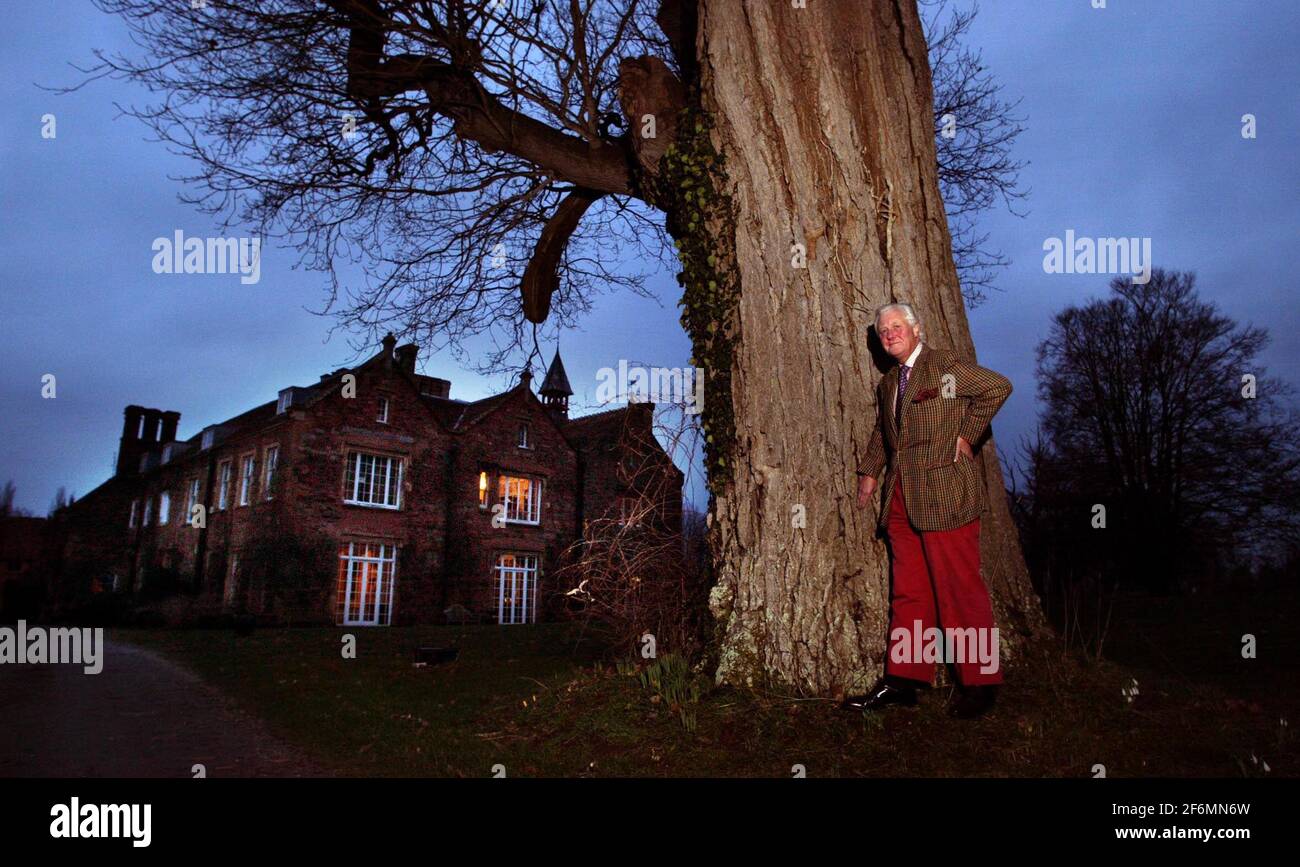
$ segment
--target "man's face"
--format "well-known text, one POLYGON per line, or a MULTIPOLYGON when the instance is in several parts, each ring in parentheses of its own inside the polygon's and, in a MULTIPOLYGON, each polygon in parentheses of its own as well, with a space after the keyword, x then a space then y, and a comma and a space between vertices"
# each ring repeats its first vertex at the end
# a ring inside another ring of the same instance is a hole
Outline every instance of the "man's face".
POLYGON ((878 334, 887 352, 899 362, 905 362, 920 341, 919 326, 909 325, 900 311, 890 310, 881 316, 877 324, 878 334))

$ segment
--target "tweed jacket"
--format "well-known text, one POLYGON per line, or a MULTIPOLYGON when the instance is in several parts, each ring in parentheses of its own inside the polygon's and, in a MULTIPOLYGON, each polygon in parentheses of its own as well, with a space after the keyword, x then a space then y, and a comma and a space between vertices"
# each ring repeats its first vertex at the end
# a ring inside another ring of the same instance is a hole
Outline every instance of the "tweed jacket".
POLYGON ((884 470, 879 526, 886 527, 891 497, 901 471, 904 499, 911 523, 920 531, 952 530, 977 518, 988 506, 982 460, 964 458, 954 462, 957 436, 963 436, 974 450, 989 427, 992 418, 1013 391, 1010 381, 996 372, 958 359, 952 351, 933 349, 923 344, 909 377, 900 420, 894 419, 900 366, 893 366, 877 385, 877 420, 868 446, 856 473, 878 479, 884 470))

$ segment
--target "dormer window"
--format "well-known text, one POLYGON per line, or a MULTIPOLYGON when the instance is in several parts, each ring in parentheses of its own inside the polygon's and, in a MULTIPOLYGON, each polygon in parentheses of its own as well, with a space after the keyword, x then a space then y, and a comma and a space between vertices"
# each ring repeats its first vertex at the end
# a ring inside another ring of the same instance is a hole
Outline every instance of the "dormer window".
POLYGON ((377 422, 387 424, 389 420, 389 399, 381 396, 378 400, 377 422))
POLYGON ((521 423, 518 428, 517 441, 518 448, 531 449, 530 438, 530 432, 528 423, 521 423))
POLYGON ((173 447, 170 443, 162 448, 161 463, 166 465, 170 460, 172 455, 173 447))
POLYGON ((280 391, 277 404, 277 414, 284 414, 293 404, 293 388, 287 388, 280 391))
POLYGON ((215 431, 212 429, 203 430, 201 441, 201 449, 206 450, 211 448, 213 444, 215 431))

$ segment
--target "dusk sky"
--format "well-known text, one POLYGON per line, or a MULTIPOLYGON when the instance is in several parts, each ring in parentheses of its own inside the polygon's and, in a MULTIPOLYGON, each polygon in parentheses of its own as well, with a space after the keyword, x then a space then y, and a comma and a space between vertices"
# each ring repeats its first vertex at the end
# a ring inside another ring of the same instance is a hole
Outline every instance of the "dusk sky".
MULTIPOLYGON (((173 278, 151 271, 153 238, 220 234, 213 221, 177 200, 188 165, 151 140, 139 121, 120 116, 117 105, 145 104, 151 96, 128 82, 103 79, 65 96, 44 89, 77 84, 94 48, 132 52, 123 23, 78 0, 6 3, 1 190, 4 213, 0 302, 0 481, 14 479, 19 507, 44 515, 60 485, 81 496, 108 478, 126 404, 180 411, 182 439, 356 359, 342 334, 326 340, 332 321, 311 313, 323 304, 325 277, 293 268, 293 251, 264 249, 260 283, 244 286, 236 275, 173 278), (57 376, 57 399, 41 398, 42 375, 57 376), (57 138, 42 138, 42 116, 56 116, 57 138)), ((1008 375, 1017 389, 994 424, 1003 451, 1032 430, 1037 413, 1034 352, 1056 310, 1106 293, 1110 275, 1046 274, 1043 267, 1044 239, 1066 235, 1150 237, 1156 266, 1197 272, 1201 292, 1231 317, 1268 328, 1274 340, 1262 359, 1270 374, 1300 385, 1300 313, 1292 267, 1297 237, 1300 6, 1292 0, 1109 0, 1103 10, 1086 0, 986 0, 969 38, 1026 121, 1013 156, 1025 162, 1023 218, 995 210, 981 220, 991 244, 1013 260, 971 320, 980 363, 1008 375), (1256 116, 1257 139, 1242 138, 1244 114, 1256 116)), ((675 305, 679 290, 670 272, 653 280, 659 302, 625 294, 602 296, 581 330, 562 336, 562 350, 578 408, 593 405, 599 368, 627 359, 683 367, 690 353, 675 305)), ((471 400, 502 390, 506 377, 479 377, 443 356, 423 359, 422 372, 452 380, 452 397, 471 400)))

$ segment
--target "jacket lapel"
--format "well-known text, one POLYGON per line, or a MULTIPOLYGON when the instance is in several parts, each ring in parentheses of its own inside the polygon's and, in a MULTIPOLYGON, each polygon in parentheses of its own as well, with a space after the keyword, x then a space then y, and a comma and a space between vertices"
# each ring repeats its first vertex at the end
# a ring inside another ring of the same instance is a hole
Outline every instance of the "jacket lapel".
MULTIPOLYGON (((923 344, 915 364, 910 372, 907 386, 903 397, 901 418, 895 421, 895 432, 897 437, 906 418, 911 401, 920 388, 926 372, 928 357, 930 351, 927 345, 923 344)), ((894 379, 893 394, 896 400, 897 392, 897 383, 900 365, 896 365, 894 369, 894 379)))

